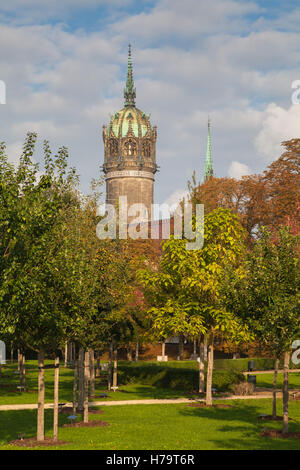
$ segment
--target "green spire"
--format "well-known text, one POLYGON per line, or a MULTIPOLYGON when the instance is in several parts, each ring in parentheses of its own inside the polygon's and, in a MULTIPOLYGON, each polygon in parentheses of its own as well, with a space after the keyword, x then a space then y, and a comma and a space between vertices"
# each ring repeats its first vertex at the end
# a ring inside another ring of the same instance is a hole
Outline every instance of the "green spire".
POLYGON ((133 76, 132 65, 131 50, 131 46, 129 43, 128 52, 128 64, 127 77, 126 86, 124 90, 125 107, 126 106, 135 106, 136 90, 134 86, 133 76))
POLYGON ((213 176, 212 154, 211 149, 211 145, 210 126, 210 120, 208 117, 208 129, 207 144, 206 157, 205 166, 205 170, 204 175, 205 181, 209 179, 209 178, 213 176))

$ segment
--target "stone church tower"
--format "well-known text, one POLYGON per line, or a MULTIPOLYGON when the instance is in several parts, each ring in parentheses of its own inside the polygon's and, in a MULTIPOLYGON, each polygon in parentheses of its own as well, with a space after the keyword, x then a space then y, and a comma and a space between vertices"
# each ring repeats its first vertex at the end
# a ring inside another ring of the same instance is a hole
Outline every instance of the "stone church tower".
POLYGON ((105 175, 106 187, 106 202, 118 206, 119 196, 127 196, 127 201, 128 207, 136 203, 143 203, 146 207, 148 211, 148 217, 151 218, 151 205, 153 201, 154 175, 157 171, 156 158, 156 147, 157 131, 156 126, 152 127, 150 121, 149 116, 135 106, 136 90, 134 86, 131 53, 131 48, 129 44, 128 61, 128 68, 126 86, 124 90, 124 107, 113 115, 108 126, 103 126, 104 158, 103 170, 105 175))

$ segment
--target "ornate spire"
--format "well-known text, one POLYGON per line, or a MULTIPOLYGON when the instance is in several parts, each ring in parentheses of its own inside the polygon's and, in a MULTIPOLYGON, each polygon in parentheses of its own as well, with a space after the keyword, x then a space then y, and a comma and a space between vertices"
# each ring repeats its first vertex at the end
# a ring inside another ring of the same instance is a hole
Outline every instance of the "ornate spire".
POLYGON ((125 107, 126 106, 135 106, 136 90, 134 86, 133 76, 132 65, 131 50, 131 46, 129 43, 128 50, 128 64, 127 77, 126 86, 124 90, 125 107))
POLYGON ((209 178, 213 176, 212 154, 211 150, 211 146, 210 127, 210 118, 208 118, 208 129, 207 144, 206 157, 205 166, 205 170, 204 175, 205 181, 209 179, 209 178))

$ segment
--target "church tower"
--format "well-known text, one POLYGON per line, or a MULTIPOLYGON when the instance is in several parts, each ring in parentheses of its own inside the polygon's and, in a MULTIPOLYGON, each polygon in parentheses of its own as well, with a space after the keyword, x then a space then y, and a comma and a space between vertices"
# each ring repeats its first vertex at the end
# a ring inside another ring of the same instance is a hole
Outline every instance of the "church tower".
POLYGON ((214 175, 213 171, 212 157, 211 146, 210 126, 211 127, 210 119, 208 119, 208 127, 207 144, 206 157, 204 175, 204 179, 205 181, 214 175))
POLYGON ((146 207, 148 211, 148 217, 151 218, 151 206, 153 202, 154 176, 157 170, 156 159, 156 147, 157 131, 156 126, 151 127, 150 117, 136 107, 135 101, 136 97, 136 90, 134 85, 131 52, 131 47, 129 44, 127 79, 124 91, 124 107, 113 115, 108 126, 103 126, 104 158, 103 170, 105 175, 106 187, 106 203, 113 204, 117 208, 120 196, 127 196, 128 209, 131 205, 138 203, 143 203, 146 207))

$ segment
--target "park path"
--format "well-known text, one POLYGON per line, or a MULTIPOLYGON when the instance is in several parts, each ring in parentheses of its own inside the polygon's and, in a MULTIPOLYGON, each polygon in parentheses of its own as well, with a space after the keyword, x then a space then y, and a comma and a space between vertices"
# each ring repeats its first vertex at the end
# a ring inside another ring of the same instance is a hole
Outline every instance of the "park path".
MULTIPOLYGON (((167 404, 184 403, 188 403, 195 400, 183 398, 179 398, 177 399, 150 399, 132 400, 110 401, 97 401, 89 402, 89 407, 100 406, 130 405, 143 404, 167 404)), ((9 404, 7 405, 0 405, 0 411, 19 410, 28 410, 37 409, 37 404, 9 404)), ((49 409, 53 408, 53 404, 45 403, 45 409, 49 409)), ((66 407, 72 407, 73 405, 71 402, 64 405, 66 407)))
MULTIPOLYGON (((255 371, 244 371, 243 374, 246 375, 251 375, 268 374, 274 374, 274 370, 257 371, 253 370, 255 371)), ((292 373, 300 372, 300 369, 290 369, 289 372, 289 374, 292 373)), ((278 370, 278 373, 282 373, 285 371, 283 370, 278 370)))
MULTIPOLYGON (((166 404, 171 404, 192 403, 198 402, 203 400, 188 398, 179 398, 177 399, 150 399, 132 400, 110 401, 97 401, 89 402, 89 407, 102 406, 141 405, 166 404)), ((214 397, 213 400, 239 400, 267 398, 272 398, 272 392, 264 389, 252 395, 246 396, 230 395, 219 397, 214 397)), ((37 404, 12 404, 10 405, 0 405, 0 411, 25 410, 30 410, 37 409, 37 404)), ((45 404, 45 409, 49 409, 53 408, 53 404, 45 404)), ((69 407, 73 407, 72 403, 67 403, 63 406, 69 407)), ((277 390, 278 395, 282 394, 282 390, 277 390)), ((293 390, 291 393, 295 392, 297 390, 293 390)))

